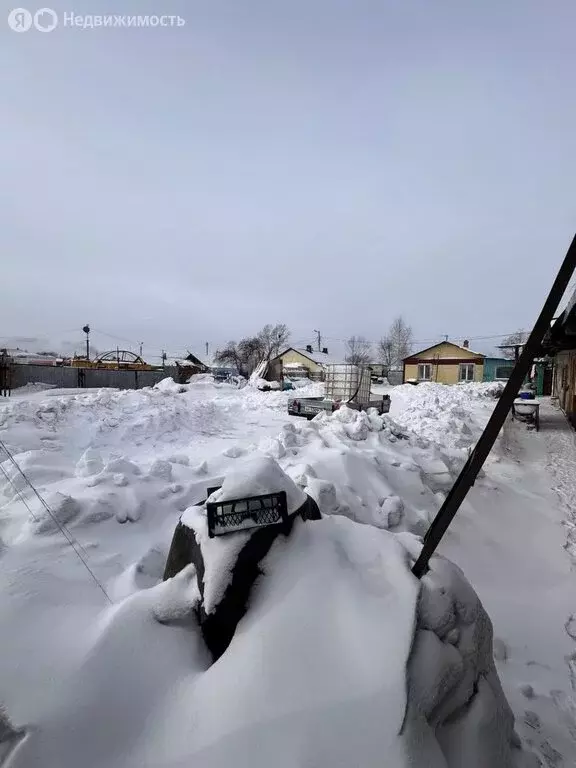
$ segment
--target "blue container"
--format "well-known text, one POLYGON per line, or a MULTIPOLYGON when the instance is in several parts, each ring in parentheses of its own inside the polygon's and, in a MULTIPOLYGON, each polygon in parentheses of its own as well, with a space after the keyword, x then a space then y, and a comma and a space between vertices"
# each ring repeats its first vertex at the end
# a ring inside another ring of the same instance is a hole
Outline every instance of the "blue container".
POLYGON ((530 392, 521 392, 520 391, 519 396, 521 399, 530 400, 535 399, 534 393, 530 392))

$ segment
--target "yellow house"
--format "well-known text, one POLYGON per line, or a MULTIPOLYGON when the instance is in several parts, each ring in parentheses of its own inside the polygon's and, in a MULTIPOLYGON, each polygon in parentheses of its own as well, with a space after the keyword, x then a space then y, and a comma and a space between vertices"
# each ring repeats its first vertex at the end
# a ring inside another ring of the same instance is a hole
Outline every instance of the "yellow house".
POLYGON ((484 355, 469 349, 468 341, 464 341, 462 345, 453 342, 445 341, 404 358, 403 381, 429 381, 447 384, 456 384, 460 382, 483 381, 483 375, 484 355))
POLYGON ((313 351, 312 347, 310 346, 305 349, 289 348, 270 361, 271 366, 279 365, 284 375, 301 375, 308 376, 312 378, 320 378, 325 365, 342 363, 344 361, 329 354, 325 347, 322 352, 313 351))

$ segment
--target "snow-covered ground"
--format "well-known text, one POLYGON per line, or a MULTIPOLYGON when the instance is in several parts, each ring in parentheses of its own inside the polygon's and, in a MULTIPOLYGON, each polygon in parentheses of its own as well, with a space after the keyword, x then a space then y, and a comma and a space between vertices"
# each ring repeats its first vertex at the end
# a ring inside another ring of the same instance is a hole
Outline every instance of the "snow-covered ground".
MULTIPOLYGON (((0 436, 76 544, 76 553, 14 465, 4 460, 0 477, 0 700, 15 727, 27 728, 28 738, 14 756, 18 768, 90 766, 185 765, 186 741, 177 712, 187 707, 206 743, 195 743, 196 765, 225 766, 227 761, 208 747, 219 732, 223 750, 242 747, 203 711, 222 708, 222 717, 238 722, 237 704, 224 705, 234 686, 260 714, 273 699, 274 669, 263 638, 275 645, 297 619, 307 625, 315 619, 302 610, 302 595, 315 594, 315 605, 326 604, 326 631, 316 638, 325 649, 341 634, 356 666, 338 690, 318 676, 315 712, 366 676, 393 674, 385 659, 394 653, 399 669, 414 600, 409 581, 391 564, 373 572, 393 587, 383 601, 402 593, 402 607, 374 603, 369 611, 392 611, 399 621, 386 649, 364 649, 371 631, 387 634, 384 625, 368 627, 358 577, 372 595, 373 563, 397 559, 396 538, 374 530, 424 534, 495 405, 492 385, 394 387, 391 412, 385 417, 345 410, 307 422, 286 416, 288 394, 214 384, 209 377, 197 377, 184 388, 167 381, 154 388, 136 391, 48 391, 19 393, 0 407, 0 436), (317 554, 318 580, 333 578, 334 552, 345 552, 352 569, 338 587, 344 605, 353 606, 359 635, 346 629, 347 617, 338 618, 332 591, 315 593, 316 580, 299 582, 294 568, 278 565, 272 584, 299 583, 284 611, 272 610, 272 592, 266 592, 242 634, 237 657, 209 666, 196 636, 178 623, 168 635, 150 616, 173 622, 198 600, 193 578, 187 573, 153 589, 160 582, 173 530, 182 513, 205 497, 206 489, 254 454, 273 457, 301 490, 314 497, 325 516, 326 541, 302 538, 302 549, 317 554), (348 529, 338 516, 373 526, 348 529), (262 650, 257 663, 247 650, 253 642, 262 650), (357 668, 364 652, 368 668, 357 668)), ((517 720, 516 729, 545 765, 576 764, 576 627, 571 555, 576 556, 575 480, 576 458, 573 436, 558 411, 545 404, 540 434, 508 423, 443 545, 443 553, 463 568, 493 620, 498 671, 517 720)), ((282 763, 272 756, 273 735, 263 747, 262 765, 370 765, 384 742, 374 742, 363 756, 348 732, 349 754, 334 762, 343 742, 331 753, 307 752, 302 741, 291 747, 282 763), (297 754, 320 755, 325 762, 298 762, 297 754)), ((290 700, 272 708, 268 726, 274 734, 302 691, 295 681, 290 700)), ((316 728, 342 728, 349 718, 342 708, 335 720, 310 714, 316 728)), ((306 668, 311 676, 322 657, 311 650, 306 668)), ((244 714, 245 729, 258 728, 258 715, 244 714)), ((292 654, 292 636, 280 653, 292 654)), ((385 749, 399 749, 390 735, 385 749)))

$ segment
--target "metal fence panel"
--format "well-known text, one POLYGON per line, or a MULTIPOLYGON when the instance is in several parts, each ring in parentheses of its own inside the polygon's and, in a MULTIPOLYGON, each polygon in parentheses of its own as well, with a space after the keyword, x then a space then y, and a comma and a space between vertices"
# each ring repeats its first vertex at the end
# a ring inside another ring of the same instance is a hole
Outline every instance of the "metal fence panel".
POLYGON ((37 365, 31 364, 16 364, 13 368, 12 388, 14 389, 30 383, 41 383, 53 386, 59 388, 69 388, 78 386, 78 373, 77 369, 62 367, 37 365))
POLYGON ((32 364, 18 364, 13 366, 12 388, 16 389, 30 383, 42 383, 58 388, 76 388, 80 387, 99 388, 138 389, 144 387, 153 386, 167 377, 177 377, 177 372, 175 368, 169 368, 157 371, 147 371, 80 368, 36 365, 32 364))

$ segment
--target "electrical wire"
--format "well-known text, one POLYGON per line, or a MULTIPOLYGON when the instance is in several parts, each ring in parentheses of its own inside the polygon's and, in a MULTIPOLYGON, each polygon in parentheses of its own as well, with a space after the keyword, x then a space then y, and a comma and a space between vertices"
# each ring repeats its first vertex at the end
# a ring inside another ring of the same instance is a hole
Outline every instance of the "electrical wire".
MULTIPOLYGON (((67 541, 107 600, 112 605, 112 601, 101 582, 98 579, 84 558, 82 554, 83 551, 87 558, 87 554, 83 547, 76 541, 65 525, 60 522, 54 514, 47 503, 27 476, 3 441, 0 440, 0 446, 4 451, 13 465, 39 500, 41 504, 67 541)), ((19 489, 0 463, 0 469, 17 494, 24 505, 34 520, 38 522, 37 518, 19 489)))
MULTIPOLYGON (((466 336, 462 334, 448 334, 448 338, 458 339, 461 338, 465 338, 469 341, 475 341, 497 339, 513 335, 516 331, 512 332, 480 336, 466 336)), ((441 334, 442 338, 437 337, 425 339, 417 339, 412 341, 413 344, 428 344, 439 343, 445 340, 446 334, 441 334)), ((346 339, 323 336, 323 341, 331 341, 345 343, 350 339, 346 339)), ((379 341, 369 340, 365 339, 366 343, 373 345, 379 344, 379 341)))
POLYGON ((27 509, 29 513, 35 522, 39 522, 38 518, 37 518, 19 489, 4 468, 2 463, 0 463, 0 470, 6 479, 8 483, 10 483, 23 504, 27 509))

